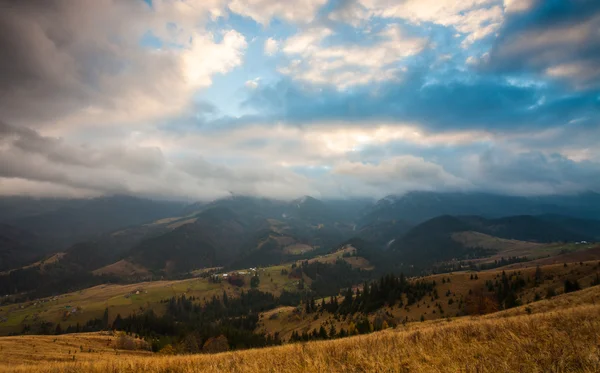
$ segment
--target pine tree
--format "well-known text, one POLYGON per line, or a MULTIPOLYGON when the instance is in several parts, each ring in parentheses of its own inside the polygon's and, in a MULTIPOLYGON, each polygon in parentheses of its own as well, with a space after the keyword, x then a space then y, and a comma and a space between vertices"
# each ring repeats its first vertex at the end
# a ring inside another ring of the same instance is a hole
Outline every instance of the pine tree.
POLYGON ((258 287, 260 283, 260 279, 257 273, 254 274, 256 275, 252 276, 251 283, 251 288, 258 288, 258 287))
POLYGON ((329 338, 332 339, 336 337, 337 333, 336 329, 334 324, 333 323, 330 327, 329 332, 329 338))
MULTIPOLYGON (((122 315, 118 314, 117 315, 114 321, 113 320, 112 328, 115 330, 121 330, 122 328, 123 321, 121 316, 122 315)), ((79 328, 79 323, 78 326, 79 328)))
POLYGON ((102 328, 106 330, 107 329, 109 328, 109 315, 108 308, 105 308, 104 314, 103 315, 102 324, 102 328))
POLYGON ((318 337, 321 339, 327 339, 328 337, 328 335, 326 329, 321 325, 318 333, 318 337))
POLYGON ((229 303, 228 295, 227 295, 226 291, 223 291, 223 295, 222 297, 223 301, 223 305, 226 307, 228 307, 229 303))

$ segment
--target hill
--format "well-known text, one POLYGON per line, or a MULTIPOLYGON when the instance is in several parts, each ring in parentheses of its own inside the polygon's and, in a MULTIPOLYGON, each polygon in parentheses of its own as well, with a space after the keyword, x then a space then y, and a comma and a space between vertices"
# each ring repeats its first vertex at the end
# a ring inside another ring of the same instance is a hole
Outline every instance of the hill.
POLYGON ((42 210, 39 214, 29 215, 11 220, 10 224, 35 233, 59 248, 63 249, 71 244, 84 239, 113 231, 119 228, 146 223, 162 218, 177 215, 183 207, 183 203, 150 200, 141 198, 126 196, 112 196, 89 199, 71 201, 65 204, 58 204, 56 209, 42 210))
POLYGON ((563 215, 553 214, 547 214, 538 216, 541 219, 553 223, 580 235, 590 237, 594 240, 600 240, 600 221, 593 219, 587 219, 575 218, 563 215))
POLYGON ((44 255, 45 251, 41 249, 42 244, 37 237, 32 233, 22 229, 6 224, 0 224, 0 272, 27 264, 34 261, 44 255))
MULTIPOLYGON (((99 346, 97 351, 78 353, 74 360, 66 346, 80 344, 74 341, 78 334, 58 337, 13 337, 0 340, 0 355, 4 363, 3 370, 9 372, 65 372, 83 369, 88 372, 123 371, 132 372, 188 372, 192 371, 235 372, 356 372, 360 371, 419 372, 496 372, 500 369, 504 372, 540 371, 597 372, 597 332, 600 328, 600 305, 591 304, 593 298, 600 296, 599 287, 564 295, 544 303, 544 307, 527 313, 524 306, 510 314, 499 313, 481 317, 452 319, 407 324, 368 335, 328 341, 290 344, 284 346, 225 353, 178 356, 141 356, 135 351, 116 350, 122 358, 116 359, 99 346), (14 348, 20 345, 41 359, 17 366, 8 364, 23 350, 14 348), (567 302, 582 297, 583 302, 567 302), (58 351, 54 355, 45 351, 58 351)), ((107 341, 110 336, 99 336, 107 341)))
MULTIPOLYGON (((395 239, 391 245, 390 249, 395 260, 423 269, 428 267, 437 262, 485 257, 489 257, 497 253, 499 247, 494 248, 465 241, 456 233, 467 232, 474 232, 499 239, 526 242, 548 243, 557 242, 574 242, 590 240, 589 237, 569 230, 553 222, 550 222, 534 216, 513 216, 494 219, 489 219, 478 216, 457 216, 444 215, 429 220, 414 227, 395 239)), ((502 242, 508 245, 508 241, 497 241, 497 245, 502 242)))
POLYGON ((249 233, 250 228, 232 211, 226 208, 221 207, 209 209, 197 215, 193 223, 183 225, 162 235, 144 240, 134 247, 130 253, 133 262, 138 263, 149 269, 171 273, 182 272, 204 267, 213 267, 217 265, 221 265, 232 258, 237 252, 249 233))

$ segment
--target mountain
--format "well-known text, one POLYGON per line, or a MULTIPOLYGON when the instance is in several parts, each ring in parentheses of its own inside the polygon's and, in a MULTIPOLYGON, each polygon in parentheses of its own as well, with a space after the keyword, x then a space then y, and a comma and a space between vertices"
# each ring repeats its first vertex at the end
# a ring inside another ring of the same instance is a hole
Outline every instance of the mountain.
POLYGON ((334 248, 354 234, 354 217, 349 212, 356 212, 365 207, 363 203, 346 203, 335 201, 323 201, 310 197, 305 197, 289 202, 249 197, 235 196, 205 204, 195 204, 185 209, 186 212, 201 211, 188 217, 191 223, 183 225, 161 235, 144 240, 131 250, 130 256, 132 261, 152 270, 170 274, 184 272, 202 267, 225 266, 247 267, 260 265, 277 264, 304 253, 319 250, 325 252, 334 248))
POLYGON ((600 216, 600 194, 594 193, 584 193, 575 195, 534 197, 505 196, 486 193, 470 193, 410 192, 400 196, 389 196, 380 200, 364 212, 359 220, 359 226, 365 226, 378 221, 401 220, 417 223, 442 215, 475 215, 490 218, 495 218, 505 216, 554 214, 567 215, 580 218, 591 218, 600 216))
POLYGON ((195 216, 196 221, 192 223, 183 225, 167 233, 144 240, 134 247, 130 252, 131 260, 142 265, 151 270, 173 273, 188 271, 194 269, 224 264, 238 253, 251 228, 248 222, 244 222, 239 216, 229 209, 222 207, 215 207, 204 211, 195 216))
POLYGON ((20 196, 0 196, 0 221, 5 223, 31 216, 39 215, 59 209, 68 206, 74 206, 84 202, 84 200, 80 199, 52 198, 39 198, 20 196))
POLYGON ((70 204, 62 205, 56 209, 16 219, 11 224, 30 231, 46 239, 48 243, 60 247, 64 247, 79 241, 124 227, 141 224, 178 214, 183 207, 183 203, 175 202, 157 201, 127 196, 113 196, 82 200, 78 200, 70 204))
POLYGON ((600 241, 600 220, 587 219, 575 218, 567 216, 555 214, 547 214, 538 216, 539 219, 555 224, 567 229, 572 232, 585 236, 591 237, 593 240, 600 241))
POLYGON ((377 221, 363 227, 357 231, 356 236, 357 237, 370 242, 381 249, 387 249, 392 244, 394 240, 407 232, 415 225, 405 221, 390 220, 392 221, 377 221))
POLYGON ((3 271, 24 265, 34 261, 43 255, 44 251, 39 248, 38 238, 32 233, 16 227, 6 224, 0 224, 0 271, 3 271))
POLYGON ((559 223, 541 219, 541 218, 528 215, 520 215, 518 216, 512 216, 495 219, 487 219, 480 217, 461 217, 462 221, 469 224, 471 230, 503 238, 525 241, 543 242, 544 243, 566 241, 594 240, 591 236, 573 231, 559 223))
POLYGON ((547 243, 563 241, 569 241, 592 240, 589 236, 575 232, 553 222, 546 221, 540 218, 526 215, 489 219, 479 216, 456 216, 444 215, 426 221, 416 226, 396 239, 390 246, 394 258, 400 262, 424 268, 436 262, 485 254, 479 249, 465 246, 453 238, 454 233, 471 231, 482 233, 494 237, 524 241, 547 243))

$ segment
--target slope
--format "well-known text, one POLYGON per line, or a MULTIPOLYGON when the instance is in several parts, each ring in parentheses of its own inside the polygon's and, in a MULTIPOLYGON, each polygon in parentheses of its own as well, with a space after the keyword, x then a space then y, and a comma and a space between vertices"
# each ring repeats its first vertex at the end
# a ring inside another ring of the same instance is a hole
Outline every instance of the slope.
MULTIPOLYGON (((108 354, 86 354, 82 356, 83 362, 65 362, 71 355, 65 356, 61 362, 43 360, 27 365, 5 365, 1 367, 7 372, 66 372, 84 369, 88 372, 120 371, 154 373, 167 371, 177 373, 209 371, 214 372, 263 372, 267 371, 291 373, 300 372, 494 372, 538 372, 551 371, 574 372, 598 372, 597 332, 600 328, 600 306, 595 304, 570 306, 561 303, 557 300, 554 311, 530 314, 453 319, 410 324, 364 336, 327 341, 291 344, 284 346, 223 353, 214 355, 206 354, 182 356, 139 356, 137 352, 117 351, 123 357, 118 360, 108 354)), ((15 349, 13 340, 7 339, 0 351, 3 361, 11 361, 15 349)), ((58 343, 66 343, 77 336, 63 336, 58 343)), ((30 347, 44 345, 31 343, 30 347)), ((48 337, 34 337, 42 340, 48 337)))

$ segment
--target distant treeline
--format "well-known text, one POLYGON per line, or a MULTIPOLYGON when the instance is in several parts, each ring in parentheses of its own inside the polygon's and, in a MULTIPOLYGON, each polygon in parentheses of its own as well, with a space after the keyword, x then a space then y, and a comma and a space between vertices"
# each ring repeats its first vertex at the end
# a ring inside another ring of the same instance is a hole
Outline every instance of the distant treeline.
POLYGON ((9 272, 0 276, 0 295, 12 295, 12 297, 1 297, 6 298, 3 302, 23 302, 28 300, 61 294, 106 283, 119 283, 123 281, 116 276, 105 275, 99 276, 94 275, 90 272, 81 269, 67 263, 57 262, 59 263, 46 264, 43 271, 36 267, 17 269, 9 272))
POLYGON ((445 273, 456 271, 469 270, 476 271, 493 269, 505 266, 512 264, 526 262, 532 260, 526 256, 521 257, 515 256, 505 258, 503 257, 499 260, 494 260, 494 262, 478 264, 472 261, 458 261, 442 263, 437 265, 433 267, 431 272, 434 274, 445 273))

